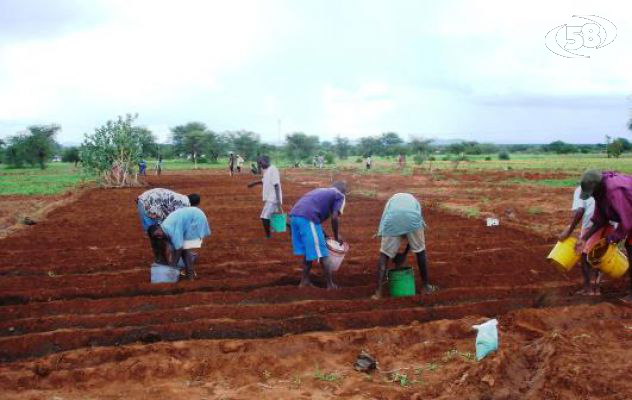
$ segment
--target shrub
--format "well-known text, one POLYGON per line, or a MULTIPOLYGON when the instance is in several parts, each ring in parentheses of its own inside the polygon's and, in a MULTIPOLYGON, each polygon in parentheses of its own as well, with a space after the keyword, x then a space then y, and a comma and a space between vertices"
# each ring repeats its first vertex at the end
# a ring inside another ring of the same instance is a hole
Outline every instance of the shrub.
POLYGON ((362 163, 364 161, 361 157, 357 157, 359 158, 356 158, 355 163, 362 163))
POLYGON ((435 156, 431 156, 427 159, 430 161, 436 161, 436 157, 435 156))
POLYGON ((201 156, 197 158, 197 163, 202 164, 207 164, 209 163, 209 159, 205 156, 201 156))
POLYGON ((485 161, 491 161, 492 159, 490 156, 486 156, 485 159, 485 161))
POLYGON ((413 159, 413 160, 416 165, 420 165, 423 164, 426 159, 426 158, 424 155, 420 154, 416 154, 413 159))
POLYGON ((329 165, 334 163, 335 159, 335 158, 333 153, 327 153, 324 155, 325 163, 329 165))
POLYGON ((447 155, 443 156, 442 160, 444 161, 448 161, 452 160, 452 157, 450 155, 447 155))
POLYGON ((498 156, 499 160, 510 160, 510 156, 508 152, 506 151, 501 151, 498 156))

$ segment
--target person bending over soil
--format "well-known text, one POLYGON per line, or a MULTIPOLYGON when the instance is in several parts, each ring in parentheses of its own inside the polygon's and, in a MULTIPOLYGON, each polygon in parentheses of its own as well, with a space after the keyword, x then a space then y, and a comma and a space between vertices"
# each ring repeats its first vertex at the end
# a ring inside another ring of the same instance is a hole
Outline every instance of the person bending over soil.
POLYGON ((163 257, 169 265, 176 267, 178 261, 182 258, 185 266, 186 276, 190 281, 197 277, 194 266, 197 256, 193 250, 201 247, 204 238, 210 236, 211 232, 208 221, 203 211, 196 207, 186 207, 177 210, 170 214, 160 225, 156 224, 151 226, 148 230, 148 233, 151 238, 161 243, 164 252, 163 257))
MULTIPOLYGON (((197 194, 190 194, 186 196, 164 188, 155 188, 142 193, 136 200, 137 210, 143 230, 146 232, 151 225, 162 223, 168 215, 180 208, 191 206, 198 206, 200 202, 200 196, 197 194)), ((155 257, 158 261, 162 252, 158 243, 150 238, 150 243, 155 257)))
MULTIPOLYGON (((580 238, 589 230, 592 225, 591 219, 594 213, 595 203, 592 196, 585 200, 580 199, 581 189, 579 185, 574 192, 572 207, 573 215, 570 225, 559 235, 559 240, 563 241, 571 235, 581 220, 581 227, 580 238)), ((600 295, 599 283, 600 279, 600 274, 599 270, 593 269, 588 261, 586 246, 583 246, 577 250, 581 251, 581 266, 583 277, 583 287, 576 294, 585 296, 600 295), (592 277, 594 274, 594 284, 592 277)))
MULTIPOLYGON (((592 196, 595 201, 595 208, 592 218, 592 226, 580 239, 577 244, 578 248, 586 247, 588 253, 604 237, 607 244, 618 243, 624 241, 629 263, 632 258, 632 177, 609 171, 602 172, 594 170, 588 170, 583 175, 581 181, 581 191, 580 198, 586 200, 592 196), (610 220, 618 223, 617 227, 613 228, 610 224, 610 220)), ((632 268, 627 267, 630 276, 631 294, 621 299, 632 304, 632 268)))
POLYGON ((319 261, 325 273, 327 289, 337 288, 333 281, 332 272, 326 244, 326 238, 321 224, 331 216, 331 223, 334 239, 342 245, 342 241, 339 236, 339 217, 344 213, 346 186, 345 182, 336 182, 329 188, 321 188, 313 190, 304 195, 295 205, 290 212, 293 253, 298 256, 303 256, 303 275, 300 283, 300 287, 314 286, 310 278, 310 271, 314 260, 319 261))
POLYGON ((258 161, 259 166, 263 171, 263 175, 262 180, 256 181, 248 184, 248 189, 260 184, 263 186, 262 190, 262 194, 264 205, 260 216, 266 237, 268 240, 271 236, 270 219, 274 213, 283 213, 282 204, 282 197, 280 175, 276 166, 271 165, 269 157, 264 155, 259 158, 258 161))
POLYGON ((429 293, 436 291, 437 287, 429 283, 425 245, 425 225, 420 204, 414 196, 408 193, 397 193, 390 198, 386 204, 379 226, 378 234, 381 238, 381 246, 377 269, 377 289, 372 298, 377 299, 381 298, 383 294, 383 284, 385 279, 388 261, 393 260, 396 268, 400 267, 405 261, 410 248, 416 255, 424 292, 429 293), (403 253, 398 253, 403 238, 407 239, 407 245, 403 253))

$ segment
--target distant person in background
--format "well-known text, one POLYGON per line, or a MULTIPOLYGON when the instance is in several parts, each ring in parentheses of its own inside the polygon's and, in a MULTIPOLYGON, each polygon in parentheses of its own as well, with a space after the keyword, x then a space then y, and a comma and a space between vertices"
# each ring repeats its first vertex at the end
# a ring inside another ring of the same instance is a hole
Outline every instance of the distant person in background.
POLYGON ((318 168, 321 169, 324 167, 324 157, 323 155, 319 155, 318 158, 318 168))
POLYGON ((258 158, 258 163, 263 171, 263 179, 248 184, 248 189, 260 184, 263 186, 262 190, 262 194, 264 205, 260 216, 263 226, 266 238, 270 239, 271 235, 270 219, 274 213, 282 213, 282 194, 280 176, 279 172, 276 166, 272 165, 268 156, 264 155, 258 158))
MULTIPOLYGON (((587 200, 592 196, 595 201, 595 208, 591 221, 593 225, 587 232, 583 234, 578 242, 577 247, 582 248, 586 247, 586 252, 590 253, 593 246, 603 238, 609 244, 624 242, 628 258, 628 262, 632 262, 632 177, 611 171, 588 170, 583 175, 581 181, 581 190, 580 199, 587 200), (616 229, 610 225, 610 221, 617 222, 616 229)), ((621 300, 632 304, 632 268, 628 267, 628 273, 630 277, 630 294, 621 300)))
POLYGON ((200 249, 203 242, 203 239, 211 235, 210 227, 207 219, 203 211, 196 207, 185 207, 177 210, 172 213, 160 224, 154 224, 148 229, 148 233, 151 239, 159 243, 160 247, 163 252, 163 257, 171 267, 176 267, 180 259, 183 259, 187 279, 192 280, 197 277, 194 266, 197 256, 193 249, 200 249))
POLYGON ((371 169, 372 160, 371 155, 368 155, 366 158, 365 163, 366 169, 369 170, 371 169))
POLYGON ((292 243, 294 255, 303 256, 303 275, 300 283, 300 287, 313 286, 310 276, 313 261, 319 261, 325 273, 327 289, 333 289, 337 288, 333 281, 333 273, 331 269, 325 235, 322 228, 322 223, 330 217, 334 239, 342 245, 338 230, 339 226, 339 217, 344 213, 346 186, 345 182, 335 182, 331 187, 312 190, 299 199, 290 212, 292 243))
POLYGON ((147 176, 146 173, 146 162, 143 160, 142 160, 138 163, 139 167, 139 175, 143 176, 147 176))
POLYGON ((420 203, 411 193, 397 193, 390 198, 386 204, 382 215, 378 231, 378 235, 381 239, 380 255, 378 260, 377 279, 377 289, 372 298, 377 299, 382 297, 382 289, 386 276, 387 264, 389 260, 393 260, 397 269, 405 262, 407 255, 410 249, 415 253, 421 278, 423 291, 429 293, 436 291, 437 287, 429 283, 426 254, 425 235, 425 224, 420 203), (403 237, 408 241, 404 253, 398 253, 403 237))
POLYGON ((318 156, 314 155, 312 160, 312 164, 315 169, 317 166, 317 157, 318 156))
POLYGON ((230 176, 233 176, 236 163, 236 158, 233 152, 231 151, 229 154, 229 159, 228 164, 230 176))
MULTIPOLYGON (((580 199, 581 191, 581 186, 575 188, 571 210, 574 214, 569 225, 559 236, 559 240, 562 241, 566 239, 570 236, 581 221, 581 227, 579 237, 580 238, 589 231, 592 225, 591 221, 595 207, 595 200, 591 197, 585 200, 580 199)), ((599 270, 593 270, 588 260, 585 244, 580 250, 581 252, 581 266, 583 277, 583 287, 575 294, 588 296, 600 294, 599 284, 600 276, 599 270), (594 285, 593 280, 591 275, 594 275, 594 285)))
POLYGON ((402 170, 405 168, 406 164, 406 158, 405 154, 401 153, 399 155, 398 161, 400 170, 402 170))
POLYGON ((237 155, 236 158, 236 168, 238 173, 241 173, 243 165, 245 161, 240 155, 237 155))
POLYGON ((158 176, 162 175, 161 174, 162 168, 162 155, 159 155, 158 158, 156 166, 156 171, 158 176))

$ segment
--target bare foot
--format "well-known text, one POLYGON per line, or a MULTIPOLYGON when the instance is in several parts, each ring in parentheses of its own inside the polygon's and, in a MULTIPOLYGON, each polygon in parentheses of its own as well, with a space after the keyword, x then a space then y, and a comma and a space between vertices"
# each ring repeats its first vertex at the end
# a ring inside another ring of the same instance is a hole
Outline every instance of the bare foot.
POLYGON ((592 296, 594 295, 594 291, 589 287, 585 287, 575 292, 574 295, 579 296, 592 296))
POLYGON ((382 298, 382 294, 378 292, 377 292, 371 296, 371 299, 374 300, 378 300, 382 298))
POLYGON ((599 286, 595 286, 592 291, 592 295, 595 296, 601 296, 600 286, 599 288, 599 286))
POLYGON ((327 290, 332 290, 339 289, 339 286, 333 283, 327 285, 327 290))

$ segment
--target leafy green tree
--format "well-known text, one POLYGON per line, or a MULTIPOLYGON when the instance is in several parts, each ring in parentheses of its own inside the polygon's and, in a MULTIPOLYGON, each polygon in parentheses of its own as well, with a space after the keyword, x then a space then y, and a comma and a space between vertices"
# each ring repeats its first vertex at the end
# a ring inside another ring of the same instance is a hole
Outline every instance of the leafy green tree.
POLYGON ((138 116, 128 114, 124 117, 120 117, 115 121, 109 120, 103 126, 96 128, 94 134, 86 134, 80 150, 80 157, 82 161, 82 166, 87 173, 98 177, 101 183, 107 186, 132 186, 138 184, 136 166, 143 153, 143 136, 139 132, 138 127, 133 125, 138 116))
POLYGON ((349 139, 338 136, 334 139, 333 149, 336 155, 341 159, 347 159, 351 151, 352 147, 349 139))
POLYGON ((148 128, 140 126, 134 126, 134 134, 138 136, 142 146, 142 157, 156 157, 158 154, 158 145, 156 142, 156 137, 148 128))
POLYGON ((409 143, 409 147, 414 153, 423 155, 424 154, 429 154, 432 150, 432 145, 433 139, 413 138, 409 143))
POLYGON ((79 147, 73 146, 67 148, 63 150, 62 157, 62 161, 65 162, 74 163, 75 167, 77 166, 77 165, 80 161, 80 151, 79 147))
POLYGON ((380 138, 372 137, 361 137, 358 142, 357 148, 361 156, 374 155, 379 155, 384 154, 384 149, 382 140, 380 138))
POLYGON ((187 155, 194 163, 196 169, 198 160, 203 155, 208 156, 212 162, 216 162, 221 154, 223 154, 227 146, 227 139, 208 129, 205 124, 198 122, 189 122, 189 123, 172 128, 172 139, 176 153, 180 155, 187 155))
POLYGON ((544 151, 549 152, 553 152, 559 154, 568 154, 577 152, 577 147, 571 144, 559 140, 550 143, 547 145, 543 146, 544 151))
POLYGON ((314 155, 319 146, 319 140, 317 136, 309 136, 302 132, 298 132, 286 136, 286 142, 285 151, 288 157, 294 162, 304 160, 314 155))
POLYGON ((382 133, 380 139, 382 151, 377 154, 382 155, 387 155, 392 156, 404 151, 404 141, 397 133, 393 132, 382 133))
POLYGON ((245 131, 238 131, 234 132, 228 132, 227 135, 231 150, 245 158, 245 159, 254 160, 261 147, 261 142, 259 136, 253 132, 245 131))
POLYGON ((37 165, 42 169, 46 168, 47 163, 53 155, 58 146, 54 139, 56 134, 62 128, 58 125, 53 124, 51 125, 38 125, 30 126, 27 131, 9 138, 9 145, 5 153, 5 161, 13 167, 22 167, 26 162, 33 166, 37 165))

